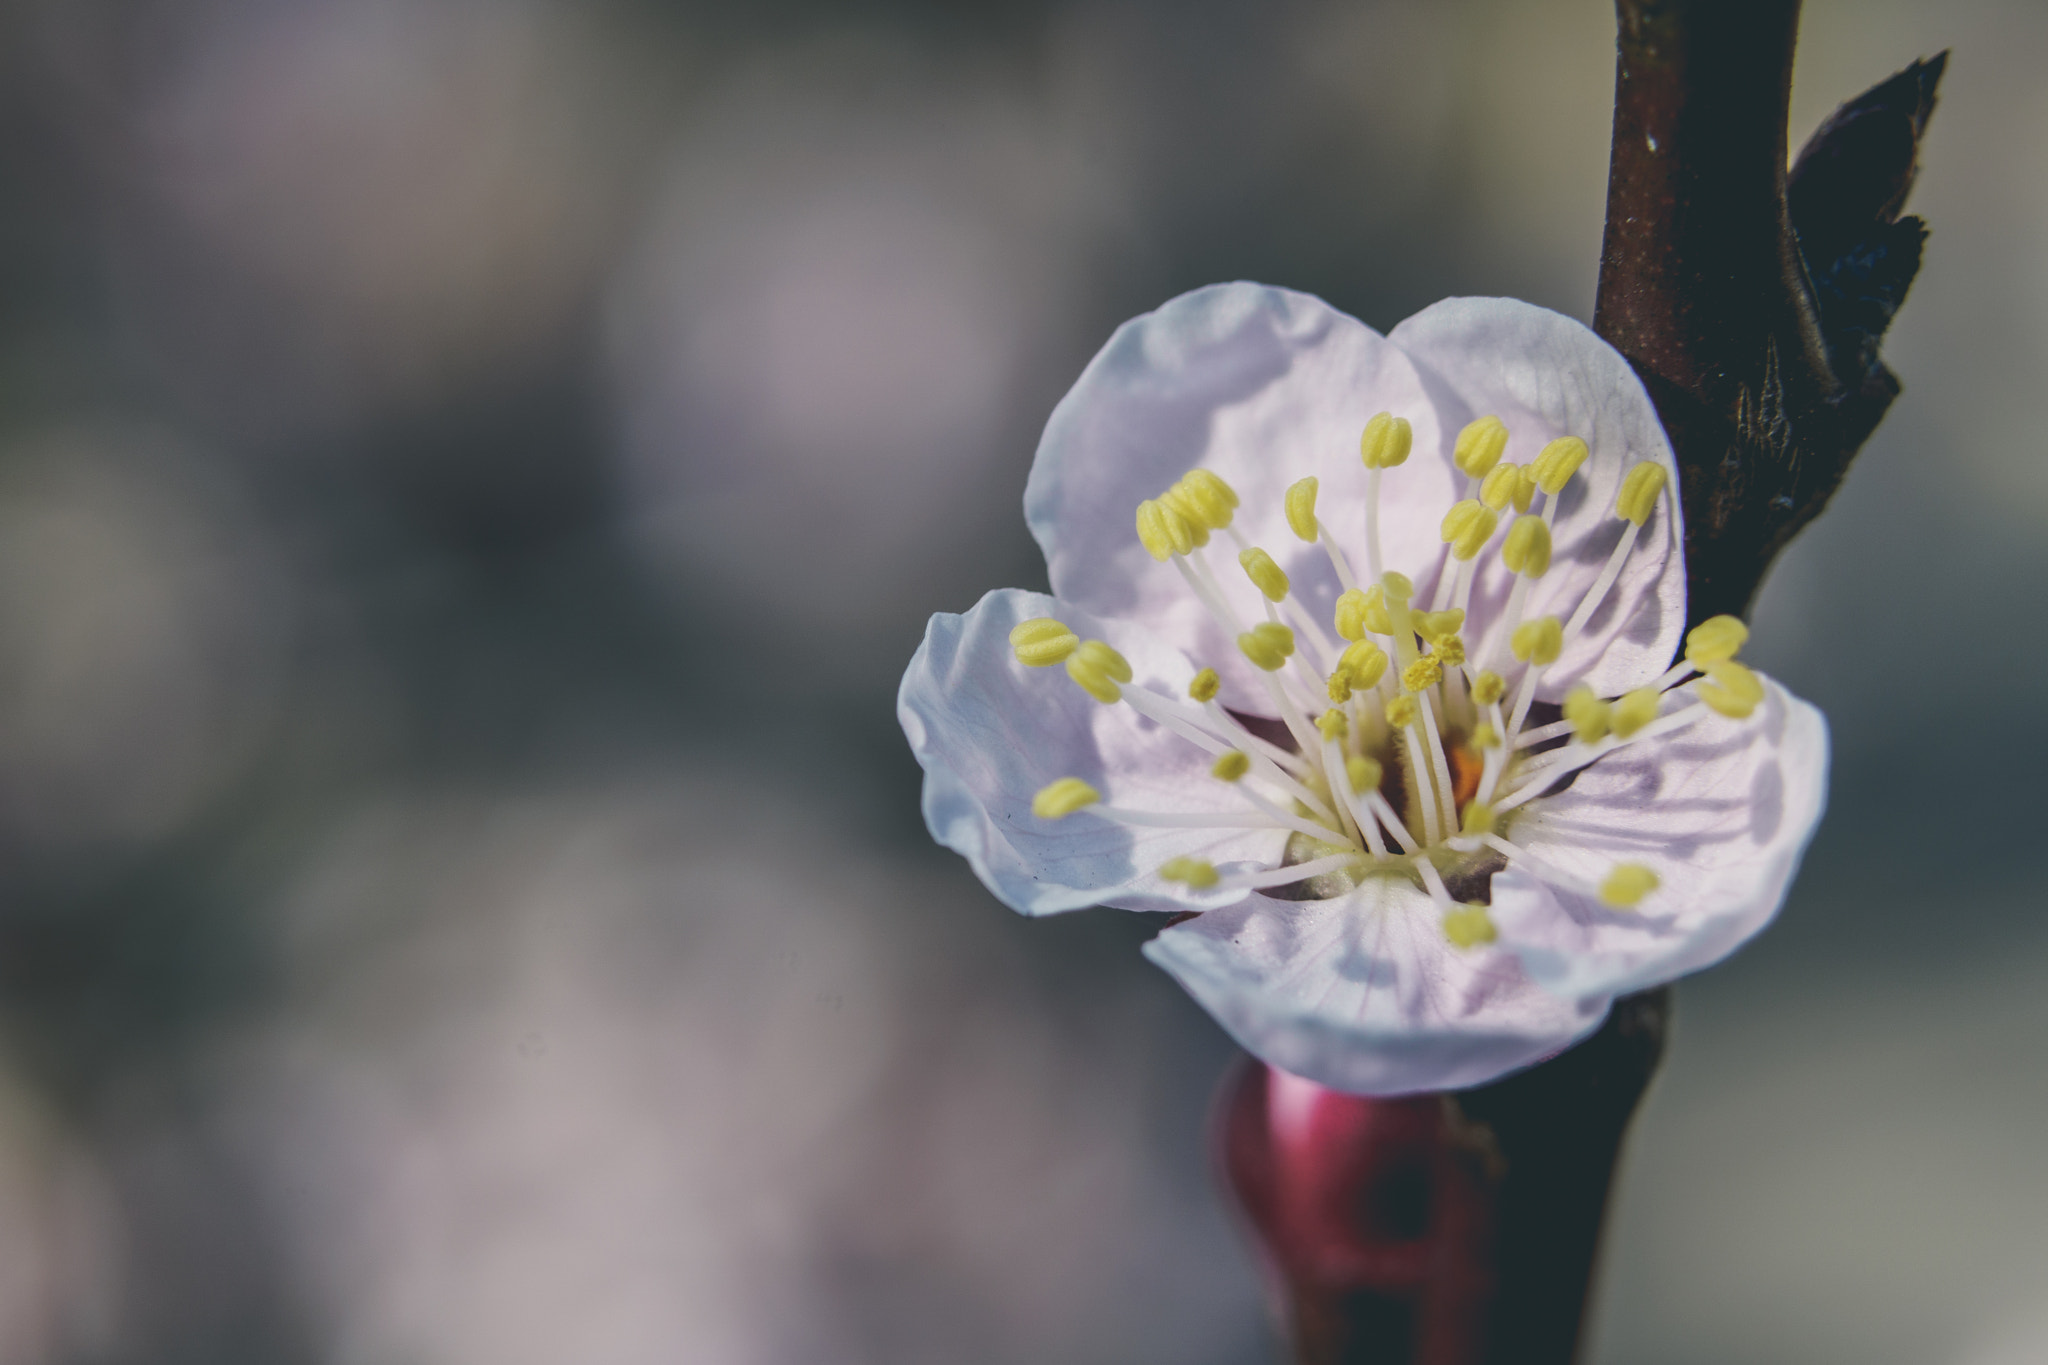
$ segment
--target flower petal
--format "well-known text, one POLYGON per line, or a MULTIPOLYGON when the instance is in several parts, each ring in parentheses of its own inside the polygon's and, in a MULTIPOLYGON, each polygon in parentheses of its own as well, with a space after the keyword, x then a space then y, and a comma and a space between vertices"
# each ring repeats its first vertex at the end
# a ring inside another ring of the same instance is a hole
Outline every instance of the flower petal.
MULTIPOLYGON (((1434 450, 1445 441, 1417 371, 1389 340, 1311 295, 1238 282, 1187 293, 1121 326, 1051 415, 1025 493, 1026 519, 1045 554, 1055 595, 1105 617, 1141 620, 1224 675, 1226 704, 1265 715, 1273 710, 1255 673, 1170 565, 1154 562, 1139 543, 1133 525, 1138 502, 1157 496, 1193 467, 1208 468, 1231 483, 1242 499, 1234 526, 1252 543, 1266 549, 1293 578, 1296 596, 1327 623, 1339 584, 1323 552, 1296 539, 1284 520, 1284 491, 1311 473, 1321 480, 1320 513, 1364 575, 1364 471, 1357 448, 1366 421, 1382 409, 1410 418, 1417 450, 1434 450)), ((1433 562, 1440 547, 1438 522, 1455 497, 1449 464, 1413 462, 1387 476, 1435 506, 1430 518, 1395 518, 1385 522, 1388 566, 1433 562)), ((1227 534, 1205 552, 1246 620, 1262 619, 1260 600, 1236 564, 1227 534)))
POLYGON ((1228 873, 1233 865, 1278 863, 1288 835, 1275 829, 1131 829, 1085 810, 1053 822, 1031 814, 1032 797, 1059 777, 1081 777, 1113 804, 1144 810, 1235 813, 1258 818, 1230 786, 1209 776, 1210 755, 1122 704, 1105 706, 1091 699, 1058 668, 1028 668, 1016 661, 1007 639, 1013 626, 1027 619, 1053 615, 1087 638, 1104 639, 1126 657, 1135 681, 1183 699, 1195 669, 1184 656, 1131 623, 1106 621, 1040 594, 1004 589, 988 594, 967 615, 936 614, 900 685, 898 717, 925 773, 923 810, 934 839, 962 854, 997 898, 1025 914, 1040 915, 1104 904, 1143 911, 1206 908, 1240 898, 1243 891, 1195 890, 1157 878, 1155 869, 1175 856, 1206 858, 1228 873))
POLYGON ((1544 986, 1568 996, 1606 996, 1647 988, 1715 963, 1760 930, 1779 909, 1825 805, 1829 736, 1820 712, 1766 678, 1766 699, 1747 721, 1735 721, 1709 712, 1693 725, 1612 755, 1580 773, 1569 789, 1534 801, 1508 836, 1541 863, 1597 886, 1616 863, 1640 863, 1656 873, 1660 886, 1635 910, 1614 910, 1581 891, 1548 884, 1525 868, 1512 866, 1492 879, 1492 906, 1502 941, 1544 986))
POLYGON ((1445 939, 1436 907, 1421 890, 1399 877, 1372 878, 1349 896, 1326 901, 1290 902, 1259 895, 1169 928, 1146 945, 1147 956, 1171 973, 1244 1047, 1270 1064, 1328 1087, 1355 1093, 1388 1095, 1472 1086, 1553 1055, 1598 1027, 1609 1002, 1562 999, 1534 985, 1512 956, 1496 948, 1456 949, 1445 939))
MULTIPOLYGON (((1501 417, 1511 434, 1505 459, 1526 464, 1552 439, 1574 435, 1588 442, 1590 455, 1559 497, 1550 570, 1530 592, 1524 616, 1552 614, 1568 619, 1601 570, 1624 529, 1613 504, 1623 478, 1638 461, 1656 461, 1667 471, 1667 492, 1645 525, 1606 601, 1548 671, 1537 696, 1554 702, 1582 681, 1604 696, 1648 683, 1671 662, 1685 625, 1685 590, 1678 471, 1655 407, 1625 358, 1583 324, 1555 312, 1509 298, 1456 298, 1437 303, 1398 325, 1390 336, 1425 373, 1440 411, 1441 460, 1448 465, 1450 444, 1465 422, 1488 413, 1501 417)), ((1512 582, 1495 544, 1480 557, 1473 597, 1471 638, 1500 615, 1512 582)), ((1416 460, 1424 453, 1418 428, 1416 460)))

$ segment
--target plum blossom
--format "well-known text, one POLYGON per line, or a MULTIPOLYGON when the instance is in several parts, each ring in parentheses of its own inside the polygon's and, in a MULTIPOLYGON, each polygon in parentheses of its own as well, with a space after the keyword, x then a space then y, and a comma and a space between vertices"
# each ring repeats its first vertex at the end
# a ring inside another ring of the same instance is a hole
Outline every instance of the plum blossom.
POLYGON ((1824 804, 1828 736, 1819 712, 1736 660, 1747 630, 1722 616, 1687 631, 1677 468, 1652 404, 1624 359, 1579 322, 1513 299, 1446 299, 1382 335, 1310 296, 1241 282, 1194 291, 1120 327, 1051 416, 1026 486, 1026 518, 1047 559, 1052 595, 999 589, 962 615, 935 615, 901 683, 898 715, 925 773, 923 811, 936 840, 962 854, 998 899, 1030 916, 1100 905, 1177 915, 1145 948, 1244 1046, 1272 1065, 1341 1091, 1393 1094, 1476 1085, 1559 1052, 1599 1026, 1613 999, 1722 959, 1775 915, 1824 804))

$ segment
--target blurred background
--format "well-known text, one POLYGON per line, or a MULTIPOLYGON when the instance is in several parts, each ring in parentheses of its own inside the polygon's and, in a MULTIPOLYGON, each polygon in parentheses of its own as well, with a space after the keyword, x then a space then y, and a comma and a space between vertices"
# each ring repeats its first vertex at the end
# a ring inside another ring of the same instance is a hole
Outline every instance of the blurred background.
MULTIPOLYGON (((556 1365, 1277 1361, 1250 1263, 1208 1181, 1204 1115, 1231 1046, 1136 950, 1151 926, 1107 911, 1025 923, 926 838, 891 696, 926 619, 1002 584, 1043 584, 1018 504, 1039 424, 1114 324, 1193 285, 1244 276, 1315 291, 1382 329, 1443 294, 1507 293, 1590 316, 1605 182, 1613 20, 1604 0, 677 0, 0 0, 0 1365, 556 1365)), ((2028 622, 2048 591, 2040 398, 2048 344, 2048 10, 2017 0, 1813 0, 1794 93, 1795 144, 1832 107, 1918 56, 1955 49, 1914 206, 1934 225, 1927 265, 1886 348, 1907 389, 1833 507, 1767 584, 1752 655, 1830 713, 1838 746, 1833 808, 1782 922, 1734 961, 1680 988, 1676 1038, 1624 1167, 1596 1330, 1600 1365, 2019 1365, 2048 1355, 2048 932, 2039 849, 2048 635, 2028 622), (1948 652, 1927 674, 1900 666, 1914 638, 1948 652)))

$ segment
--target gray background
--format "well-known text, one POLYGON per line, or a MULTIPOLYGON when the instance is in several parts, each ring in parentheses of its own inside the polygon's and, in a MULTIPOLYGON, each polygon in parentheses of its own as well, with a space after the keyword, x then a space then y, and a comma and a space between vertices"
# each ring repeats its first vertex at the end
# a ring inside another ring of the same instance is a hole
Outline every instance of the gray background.
MULTIPOLYGON (((1148 927, 1104 911, 1026 924, 923 836, 891 691, 927 614, 1042 580, 1018 507, 1038 424, 1114 324, 1192 285, 1243 276, 1314 291, 1381 328, 1446 293, 1506 293, 1589 314, 1604 192, 1613 18, 1598 1, 1200 0, 661 4, 616 0, 5 0, 0 5, 0 1361, 581 1365, 1274 1360, 1250 1265, 1208 1183, 1203 1117, 1230 1045, 1136 950, 1148 927)), ((1794 97, 1794 133, 1915 56, 1956 49, 1914 204, 1935 226, 1927 265, 1887 349, 1908 388, 1833 507, 1767 584, 1752 656, 1830 714, 1837 745, 1833 808, 1782 922, 1732 962, 1679 988, 1678 1034, 1624 1167, 1594 1355, 1604 1365, 2039 1361, 2048 1355, 2048 1175, 2041 1167, 2048 941, 2038 867, 2048 487, 2040 404, 2048 354, 2048 11, 2016 3, 1810 3, 1794 97)))

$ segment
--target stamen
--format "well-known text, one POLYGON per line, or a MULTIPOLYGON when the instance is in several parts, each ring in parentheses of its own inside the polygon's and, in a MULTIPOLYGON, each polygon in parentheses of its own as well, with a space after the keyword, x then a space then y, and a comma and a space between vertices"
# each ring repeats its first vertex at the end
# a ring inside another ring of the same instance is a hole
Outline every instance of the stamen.
POLYGON ((1253 546, 1241 552, 1238 559, 1247 576, 1269 602, 1278 603, 1288 596, 1290 579, 1266 551, 1253 546))
POLYGON ((1497 803, 1497 811, 1503 813, 1543 794, 1571 773, 1587 767, 1619 749, 1696 723, 1705 708, 1697 704, 1688 704, 1662 716, 1627 739, 1613 738, 1589 747, 1575 744, 1537 756, 1514 774, 1519 784, 1512 794, 1502 797, 1497 803))
POLYGON ((1337 842, 1334 832, 1281 811, 1267 803, 1263 803, 1247 791, 1246 795, 1267 819, 1250 818, 1241 812, 1189 813, 1134 810, 1106 805, 1096 805, 1090 808, 1092 813, 1124 825, 1145 828, 1225 829, 1285 829, 1305 834, 1320 842, 1337 842))
POLYGON ((1625 477, 1617 496, 1616 514, 1638 527, 1642 526, 1654 510, 1668 477, 1663 465, 1644 460, 1633 467, 1625 477))
POLYGON ((1703 669, 1710 664, 1734 659, 1749 637, 1749 629, 1740 619, 1731 615, 1717 615, 1695 626, 1687 635, 1684 659, 1696 669, 1703 669))
POLYGON ((1498 524, 1498 513, 1483 502, 1475 499, 1466 499, 1455 504, 1443 519, 1440 531, 1441 539, 1448 545, 1454 558, 1462 562, 1474 559, 1491 538, 1498 524))
POLYGON ((1344 852, 1256 873, 1236 875, 1222 880, 1222 884, 1231 889, 1257 889, 1290 884, 1356 866, 1364 860, 1357 852, 1344 852))
POLYGON ((1763 700, 1764 690, 1761 680, 1747 667, 1730 659, 1709 663, 1705 668, 1706 679, 1695 685, 1694 690, 1701 701, 1720 714, 1735 719, 1746 719, 1763 700))
POLYGON ((1575 739, 1582 744, 1595 744, 1610 732, 1612 707, 1610 703, 1597 697, 1589 688, 1581 686, 1567 694, 1562 705, 1564 719, 1573 722, 1575 739))
MULTIPOLYGON (((1306 804, 1319 819, 1335 823, 1337 818, 1329 806, 1292 774, 1308 775, 1310 767, 1297 756, 1266 744, 1237 725, 1222 708, 1213 705, 1192 717, 1176 710, 1174 701, 1140 687, 1125 692, 1122 697, 1133 709, 1209 753, 1220 755, 1247 751, 1259 777, 1306 804)), ((1211 772, 1224 778, 1221 760, 1211 772)))
POLYGON ((1034 795, 1031 808, 1035 817, 1047 820, 1061 819, 1101 800, 1099 792, 1085 781, 1075 777, 1065 777, 1048 784, 1034 795))
POLYGON ((1382 580, 1384 567, 1381 551, 1379 494, 1381 474, 1384 469, 1396 467, 1407 460, 1412 444, 1412 427, 1408 420, 1382 411, 1367 422, 1361 437, 1361 458, 1368 471, 1366 498, 1366 531, 1369 574, 1374 583, 1382 580))
POLYGON ((1514 744, 1515 748, 1527 748, 1570 733, 1576 728, 1574 722, 1569 720, 1562 720, 1541 726, 1532 728, 1517 735, 1514 744))
POLYGON ((1621 864, 1614 867, 1601 886, 1599 896, 1603 903, 1614 909, 1634 909, 1650 893, 1660 885, 1660 880, 1653 870, 1641 864, 1621 864))
POLYGON ((1442 928, 1447 939, 1457 948, 1468 949, 1492 943, 1498 938, 1498 932, 1487 907, 1476 902, 1457 905, 1443 913, 1442 928))
MULTIPOLYGON (((1574 436, 1564 436, 1547 443, 1529 467, 1530 476, 1539 489, 1553 500, 1559 495, 1571 477, 1590 455, 1586 441, 1574 436)), ((1546 517, 1552 508, 1546 506, 1546 517)))
POLYGON ((1219 882, 1219 875, 1213 863, 1208 860, 1188 857, 1176 857, 1161 865, 1158 870, 1158 875, 1162 880, 1184 883, 1194 890, 1209 889, 1219 882))
POLYGON ((1027 620, 1012 628, 1009 637, 1015 656, 1021 664, 1031 667, 1045 667, 1065 661, 1080 644, 1079 637, 1061 622, 1049 617, 1027 620))
POLYGON ((1269 673, 1279 671, 1295 649, 1293 633, 1289 628, 1276 622, 1261 622, 1249 631, 1239 633, 1236 642, 1242 653, 1256 666, 1269 673))
POLYGON ((1188 694, 1194 700, 1203 704, 1213 700, 1220 690, 1220 676, 1215 669, 1205 667, 1196 674, 1189 684, 1188 694))
POLYGON ((1653 689, 1641 688, 1630 691, 1615 702, 1610 715, 1611 731, 1623 740, 1631 737, 1657 718, 1662 694, 1653 689))
POLYGON ((1347 641, 1362 641, 1368 632, 1383 636, 1392 636, 1394 628, 1386 608, 1383 589, 1378 583, 1366 589, 1350 589, 1339 595, 1335 606, 1334 623, 1338 634, 1347 641))
POLYGON ((1086 641, 1066 661, 1066 671, 1073 680, 1103 704, 1115 704, 1122 696, 1118 683, 1131 683, 1133 675, 1130 665, 1122 656, 1103 641, 1086 641))
POLYGON ((1173 556, 1190 554, 1196 545, 1192 527, 1178 511, 1156 500, 1147 500, 1139 504, 1136 515, 1136 530, 1142 545, 1158 562, 1164 562, 1173 556))
POLYGON ((1405 418, 1397 417, 1388 412, 1380 412, 1368 421, 1361 435, 1361 460, 1369 470, 1397 467, 1406 461, 1411 451, 1413 434, 1411 423, 1405 418))
POLYGON ((1252 763, 1250 755, 1243 750, 1227 750, 1217 758, 1211 769, 1212 775, 1222 781, 1234 783, 1243 778, 1250 770, 1252 763))
POLYGON ((1453 461, 1457 468, 1475 481, 1483 480, 1502 459, 1510 435, 1505 424, 1498 416, 1488 415, 1474 420, 1463 428, 1454 442, 1453 461))
MULTIPOLYGON (((1324 731, 1325 738, 1321 751, 1325 772, 1329 775, 1331 788, 1336 799, 1345 836, 1355 845, 1361 842, 1361 829, 1350 800, 1342 789, 1345 785, 1345 765, 1339 743, 1342 734, 1334 734, 1327 727, 1324 731)), ((1326 712, 1325 717, 1334 715, 1341 720, 1342 712, 1326 712)))
POLYGON ((1640 532, 1640 523, 1629 522, 1624 527, 1620 538, 1594 583, 1573 613, 1566 628, 1568 634, 1575 636, 1591 618, 1613 586, 1627 557, 1632 551, 1640 532))
MULTIPOLYGON (((1387 852, 1379 827, 1379 820, 1369 798, 1375 796, 1383 774, 1382 766, 1375 760, 1365 756, 1355 755, 1345 759, 1343 766, 1344 781, 1339 788, 1338 794, 1349 815, 1362 834, 1372 853, 1377 857, 1385 857, 1387 852)), ((1333 786, 1340 786, 1334 780, 1335 774, 1333 769, 1333 786)))
POLYGON ((1540 518, 1518 517, 1510 528, 1502 548, 1502 560, 1510 571, 1530 580, 1542 578, 1550 565, 1552 549, 1550 529, 1540 518))
POLYGON ((1480 484, 1479 500, 1496 513, 1506 508, 1515 498, 1524 477, 1524 467, 1511 463, 1501 463, 1487 474, 1480 484))
POLYGON ((1312 543, 1318 539, 1319 523, 1316 514, 1316 502, 1320 481, 1314 476, 1308 476, 1289 486, 1284 497, 1284 510, 1290 528, 1301 541, 1312 543))

